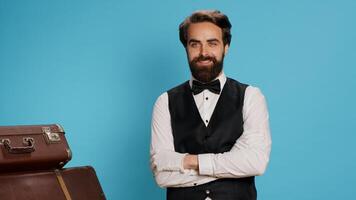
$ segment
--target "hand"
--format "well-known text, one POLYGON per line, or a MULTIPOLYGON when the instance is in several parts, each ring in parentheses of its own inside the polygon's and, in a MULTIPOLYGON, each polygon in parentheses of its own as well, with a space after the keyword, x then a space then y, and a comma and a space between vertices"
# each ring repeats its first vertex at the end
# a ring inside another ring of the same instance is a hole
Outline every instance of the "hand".
POLYGON ((191 169, 198 170, 199 168, 198 156, 196 155, 187 154, 187 156, 186 154, 183 160, 183 165, 184 169, 191 169))

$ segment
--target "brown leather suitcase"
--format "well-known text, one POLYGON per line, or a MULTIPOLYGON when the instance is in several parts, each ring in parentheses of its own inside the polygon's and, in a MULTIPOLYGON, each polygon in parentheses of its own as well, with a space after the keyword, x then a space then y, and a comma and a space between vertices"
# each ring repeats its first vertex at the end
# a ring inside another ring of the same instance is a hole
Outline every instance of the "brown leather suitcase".
POLYGON ((62 168, 71 158, 71 152, 64 134, 63 128, 57 124, 50 124, 48 125, 13 126, 0 126, 0 172, 12 171, 31 170, 47 169, 62 168))
POLYGON ((79 167, 61 169, 34 171, 30 172, 28 171, 4 173, 0 173, 0 199, 9 200, 105 200, 105 197, 95 172, 93 168, 89 166, 79 167))

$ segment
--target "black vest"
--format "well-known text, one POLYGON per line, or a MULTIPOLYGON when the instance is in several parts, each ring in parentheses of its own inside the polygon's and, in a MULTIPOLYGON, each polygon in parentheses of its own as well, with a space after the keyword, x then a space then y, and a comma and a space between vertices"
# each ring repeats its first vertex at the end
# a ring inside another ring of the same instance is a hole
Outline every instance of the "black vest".
MULTIPOLYGON (((245 90, 247 86, 232 79, 228 78, 227 79, 207 127, 199 113, 199 111, 195 103, 188 81, 168 91, 169 106, 175 151, 182 153, 198 154, 209 153, 221 153, 229 151, 243 132, 243 119, 242 112, 245 90)), ((167 188, 167 200, 181 200, 188 199, 186 200, 204 199, 207 195, 213 199, 221 199, 225 200, 234 199, 249 200, 256 199, 257 194, 254 183, 254 177, 246 177, 248 178, 230 179, 219 179, 215 181, 194 187, 180 188, 167 188), (209 195, 205 193, 209 189, 209 195)))

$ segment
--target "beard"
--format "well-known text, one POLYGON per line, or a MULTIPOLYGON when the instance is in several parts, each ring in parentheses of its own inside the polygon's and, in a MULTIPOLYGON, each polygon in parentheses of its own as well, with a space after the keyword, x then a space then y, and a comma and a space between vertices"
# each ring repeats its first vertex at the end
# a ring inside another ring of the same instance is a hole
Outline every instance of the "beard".
POLYGON ((203 83, 207 83, 212 81, 213 80, 218 77, 223 68, 223 65, 224 55, 222 55, 222 59, 218 60, 214 57, 210 56, 206 56, 200 55, 201 56, 195 58, 191 61, 189 63, 190 70, 194 78, 203 83), (198 62, 200 61, 211 61, 212 64, 209 66, 199 66, 198 62))

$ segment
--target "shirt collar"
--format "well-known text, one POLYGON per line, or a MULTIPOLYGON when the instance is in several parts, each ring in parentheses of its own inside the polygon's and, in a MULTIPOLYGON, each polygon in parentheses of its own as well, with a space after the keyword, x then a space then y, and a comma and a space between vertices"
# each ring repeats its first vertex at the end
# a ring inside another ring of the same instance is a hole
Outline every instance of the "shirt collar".
MULTIPOLYGON (((223 88, 227 78, 226 77, 226 76, 222 70, 220 74, 220 75, 213 80, 214 82, 214 80, 219 79, 220 83, 221 89, 223 88)), ((192 84, 193 80, 196 80, 197 81, 192 75, 189 81, 190 88, 191 86, 192 88, 192 84)))

